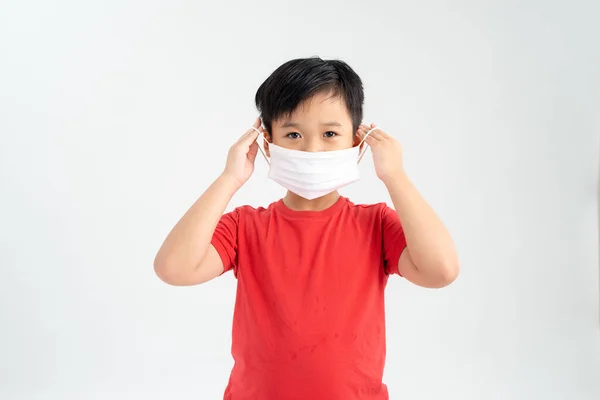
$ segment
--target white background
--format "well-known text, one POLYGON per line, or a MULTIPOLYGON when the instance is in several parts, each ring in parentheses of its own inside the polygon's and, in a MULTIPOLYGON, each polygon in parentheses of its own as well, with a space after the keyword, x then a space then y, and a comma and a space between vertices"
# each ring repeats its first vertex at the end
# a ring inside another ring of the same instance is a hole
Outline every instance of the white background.
MULTIPOLYGON (((187 1, 1 1, 0 5, 0 399, 220 399, 233 366, 229 351, 236 280, 231 273, 200 287, 176 288, 162 283, 153 273, 152 259, 170 228, 223 168, 227 149, 256 118, 253 100, 257 87, 278 66, 289 59, 315 55, 346 60, 363 78, 366 91, 365 122, 376 122, 403 143, 406 167, 413 181, 446 222, 455 239, 462 261, 462 276, 450 288, 434 291, 415 287, 397 277, 390 280, 387 291, 388 355, 385 379, 393 399, 559 399, 600 399, 600 375, 598 191, 600 139, 600 29, 596 23, 600 7, 595 1, 327 1, 309 2, 255 1, 219 2, 187 1)), ((265 205, 283 196, 283 190, 266 179, 267 165, 258 157, 256 174, 229 205, 265 205)), ((362 180, 342 192, 358 204, 390 200, 383 186, 375 177, 370 156, 361 165, 362 180)))

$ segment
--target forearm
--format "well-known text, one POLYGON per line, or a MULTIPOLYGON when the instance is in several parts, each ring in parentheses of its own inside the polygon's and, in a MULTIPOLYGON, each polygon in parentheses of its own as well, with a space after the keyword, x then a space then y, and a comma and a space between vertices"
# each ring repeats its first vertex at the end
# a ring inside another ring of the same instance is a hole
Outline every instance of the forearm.
POLYGON ((415 266, 421 274, 433 277, 442 276, 450 276, 458 274, 458 258, 452 238, 444 225, 433 210, 410 181, 404 172, 389 180, 386 185, 399 218, 402 224, 407 244, 407 248, 415 266))
POLYGON ((179 221, 168 235, 156 256, 154 264, 158 274, 168 274, 177 268, 177 272, 192 271, 198 267, 207 253, 215 229, 228 204, 239 187, 235 181, 222 174, 209 187, 179 221))

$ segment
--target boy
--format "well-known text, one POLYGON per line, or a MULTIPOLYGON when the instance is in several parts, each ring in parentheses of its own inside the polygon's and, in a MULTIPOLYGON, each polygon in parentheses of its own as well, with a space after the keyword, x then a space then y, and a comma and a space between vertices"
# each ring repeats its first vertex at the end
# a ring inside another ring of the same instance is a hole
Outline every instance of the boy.
POLYGON ((230 149, 223 172, 174 227, 156 256, 155 271, 162 280, 173 285, 191 285, 204 283, 232 269, 238 281, 232 340, 232 352, 235 362, 224 396, 225 400, 271 400, 304 399, 317 400, 388 399, 387 387, 382 382, 385 358, 384 289, 390 274, 397 274, 420 286, 438 288, 448 285, 457 277, 459 269, 457 255, 451 238, 442 223, 413 186, 403 171, 401 147, 397 141, 374 125, 361 125, 364 96, 360 77, 343 61, 310 58, 289 61, 277 69, 258 89, 255 100, 262 117, 230 149), (270 158, 270 177, 289 190, 284 198, 264 208, 240 207, 223 215, 232 196, 252 175, 259 146, 257 137, 264 136, 264 156, 270 158), (338 189, 358 179, 357 164, 367 146, 371 148, 377 175, 389 192, 396 211, 382 203, 371 205, 356 205, 338 194, 338 189))

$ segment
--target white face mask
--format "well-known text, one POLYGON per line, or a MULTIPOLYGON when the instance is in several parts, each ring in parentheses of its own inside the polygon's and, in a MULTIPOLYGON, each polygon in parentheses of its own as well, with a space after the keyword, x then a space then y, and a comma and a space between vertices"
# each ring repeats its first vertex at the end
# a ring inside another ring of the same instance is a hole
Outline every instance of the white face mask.
POLYGON ((359 180, 358 164, 368 148, 367 146, 361 153, 360 148, 370 133, 379 128, 373 128, 365 136, 359 145, 348 149, 316 152, 310 152, 288 149, 269 143, 270 155, 270 161, 259 144, 259 149, 271 167, 268 177, 292 192, 306 199, 311 200, 321 197, 359 180))

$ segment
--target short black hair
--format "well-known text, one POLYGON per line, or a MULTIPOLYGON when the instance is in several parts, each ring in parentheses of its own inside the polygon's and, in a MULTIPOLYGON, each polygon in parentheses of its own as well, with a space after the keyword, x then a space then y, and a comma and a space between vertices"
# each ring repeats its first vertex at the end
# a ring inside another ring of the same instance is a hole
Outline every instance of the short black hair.
POLYGON ((345 103, 352 120, 354 135, 362 121, 363 115, 364 93, 362 82, 360 78, 348 64, 340 60, 324 60, 318 57, 289 60, 276 69, 262 84, 258 89, 255 96, 256 106, 260 113, 264 125, 269 134, 272 132, 272 122, 284 116, 288 116, 304 101, 319 93, 331 93, 332 97, 339 96, 345 103))

